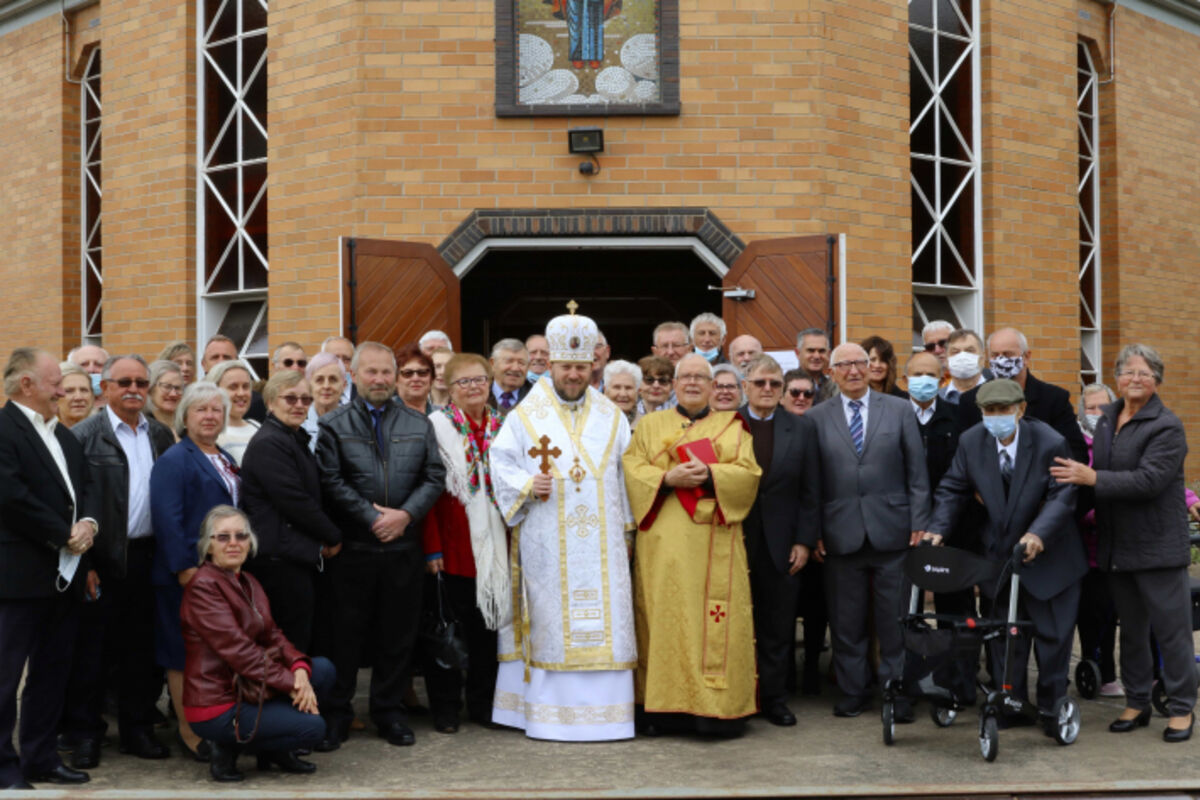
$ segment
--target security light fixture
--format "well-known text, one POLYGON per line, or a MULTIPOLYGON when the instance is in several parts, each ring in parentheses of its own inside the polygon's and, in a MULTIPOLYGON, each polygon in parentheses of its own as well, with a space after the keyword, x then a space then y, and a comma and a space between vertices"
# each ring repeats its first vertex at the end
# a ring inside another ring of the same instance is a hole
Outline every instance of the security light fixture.
POLYGON ((592 154, 604 151, 604 145, 603 130, 599 128, 576 128, 568 130, 568 136, 569 152, 575 154, 592 154))

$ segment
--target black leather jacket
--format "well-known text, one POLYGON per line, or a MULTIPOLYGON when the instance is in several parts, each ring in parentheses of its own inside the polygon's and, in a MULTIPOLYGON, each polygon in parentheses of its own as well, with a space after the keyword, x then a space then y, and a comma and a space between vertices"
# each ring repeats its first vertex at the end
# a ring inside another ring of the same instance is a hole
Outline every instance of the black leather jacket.
MULTIPOLYGON (((127 457, 115 434, 107 410, 102 410, 79 423, 71 431, 82 444, 88 466, 88 493, 82 516, 97 519, 100 532, 91 551, 94 566, 101 577, 124 578, 126 574, 128 538, 129 470, 127 457)), ((170 430, 153 418, 147 417, 152 457, 155 461, 176 442, 170 430)))
POLYGON ((420 523, 444 490, 445 474, 432 425, 426 417, 398 403, 390 401, 386 404, 381 423, 385 447, 382 453, 376 441, 372 420, 362 396, 319 419, 317 455, 326 510, 341 529, 345 546, 350 549, 393 550, 421 547, 420 523), (371 531, 371 525, 380 514, 373 504, 407 511, 413 519, 404 536, 386 544, 379 541, 371 531))
POLYGON ((281 558, 311 566, 319 564, 321 547, 340 544, 341 532, 322 508, 319 472, 316 461, 308 446, 309 434, 302 429, 292 430, 269 412, 247 447, 241 461, 242 504, 248 515, 259 543, 258 558, 281 558))

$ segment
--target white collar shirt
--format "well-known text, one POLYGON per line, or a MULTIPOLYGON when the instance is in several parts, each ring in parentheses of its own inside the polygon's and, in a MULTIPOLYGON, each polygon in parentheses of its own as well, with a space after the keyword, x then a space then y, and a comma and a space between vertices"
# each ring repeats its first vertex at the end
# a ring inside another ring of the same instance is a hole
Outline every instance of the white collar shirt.
MULTIPOLYGON (((939 390, 939 396, 948 402, 957 404, 961 398, 962 393, 957 389, 951 381, 939 390)), ((974 388, 987 382, 981 371, 977 376, 974 388)))
POLYGON ((1015 470, 1017 453, 1017 449, 1019 438, 1019 421, 1016 429, 1015 429, 1012 441, 1007 445, 1002 444, 999 439, 996 439, 998 464, 1000 461, 1002 452, 1008 452, 1015 470))
MULTIPOLYGON (((865 394, 858 398, 858 401, 861 405, 859 412, 862 422, 864 443, 866 438, 868 422, 868 403, 871 393, 869 389, 865 394)), ((844 394, 838 394, 843 405, 844 415, 849 428, 854 412, 850 405, 853 400, 844 394)))
MULTIPOLYGON (((40 413, 17 401, 16 405, 31 423, 48 450, 58 468, 72 500, 72 505, 77 505, 77 500, 70 476, 65 458, 65 454, 54 432, 58 424, 58 419, 46 420, 40 413)), ((77 519, 74 514, 72 522, 77 519)))
POLYGON ((923 408, 915 401, 910 398, 910 402, 915 412, 920 425, 927 425, 936 411, 937 401, 935 397, 928 408, 923 408))
POLYGON ((128 501, 127 534, 129 539, 147 538, 153 534, 150 514, 149 491, 150 475, 154 461, 149 434, 149 424, 145 417, 139 414, 139 420, 135 429, 122 420, 106 405, 105 412, 117 439, 125 454, 128 467, 128 501))

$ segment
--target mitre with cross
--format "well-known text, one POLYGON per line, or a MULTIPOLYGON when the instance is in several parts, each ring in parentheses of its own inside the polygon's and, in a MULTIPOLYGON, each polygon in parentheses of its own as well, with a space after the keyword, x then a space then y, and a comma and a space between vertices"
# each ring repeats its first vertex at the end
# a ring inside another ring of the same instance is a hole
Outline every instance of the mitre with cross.
POLYGON ((566 305, 570 313, 553 318, 547 325, 545 335, 549 345, 549 362, 592 363, 594 359, 594 351, 599 335, 597 324, 588 317, 575 314, 578 304, 573 300, 566 305))

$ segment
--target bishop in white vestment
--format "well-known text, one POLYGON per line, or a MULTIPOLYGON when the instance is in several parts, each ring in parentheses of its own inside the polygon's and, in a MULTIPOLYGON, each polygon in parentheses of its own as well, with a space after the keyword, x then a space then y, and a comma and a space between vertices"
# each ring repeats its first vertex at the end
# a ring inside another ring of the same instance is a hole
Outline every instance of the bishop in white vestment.
POLYGON ((508 415, 489 452, 497 505, 511 529, 512 623, 500 630, 500 662, 492 721, 524 730, 532 738, 568 741, 616 740, 634 737, 634 670, 637 662, 627 536, 635 530, 624 484, 622 456, 630 441, 629 423, 616 405, 588 385, 597 329, 591 319, 573 314, 555 317, 546 329, 552 369, 508 415))

